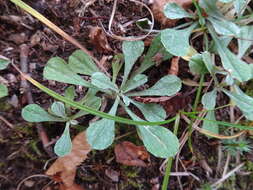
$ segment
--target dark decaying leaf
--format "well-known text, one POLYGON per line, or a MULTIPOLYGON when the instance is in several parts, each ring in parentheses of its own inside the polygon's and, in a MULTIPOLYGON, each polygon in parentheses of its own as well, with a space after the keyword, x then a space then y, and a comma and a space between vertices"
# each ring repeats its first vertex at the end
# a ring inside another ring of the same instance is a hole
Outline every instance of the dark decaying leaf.
POLYGON ((121 143, 116 145, 114 151, 115 151, 116 159, 117 162, 125 165, 132 166, 136 166, 147 167, 150 159, 150 157, 144 146, 137 146, 131 142, 125 141, 121 143))
POLYGON ((76 173, 76 167, 82 163, 87 157, 87 155, 91 150, 91 148, 86 139, 86 135, 85 132, 81 132, 74 138, 72 142, 73 146, 71 153, 65 156, 58 158, 53 164, 46 172, 47 175, 52 177, 55 181, 61 183, 62 189, 68 190, 72 190, 81 189, 81 187, 77 185, 74 181, 76 173))

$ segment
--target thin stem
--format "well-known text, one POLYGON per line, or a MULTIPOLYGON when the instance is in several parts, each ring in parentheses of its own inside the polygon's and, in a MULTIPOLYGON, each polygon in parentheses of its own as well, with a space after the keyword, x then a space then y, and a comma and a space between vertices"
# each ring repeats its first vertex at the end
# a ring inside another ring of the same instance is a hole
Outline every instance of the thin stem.
MULTIPOLYGON (((162 190, 167 190, 170 176, 171 172, 172 163, 173 159, 173 157, 169 157, 168 160, 165 173, 164 180, 163 178, 162 190)), ((174 125, 174 130, 173 132, 176 136, 177 134, 180 120, 180 114, 178 114, 177 113, 176 118, 174 125)))
MULTIPOLYGON (((202 90, 204 79, 204 74, 202 74, 200 78, 200 84, 198 88, 196 96, 193 107, 193 111, 194 113, 197 109, 198 104, 199 104, 201 92, 202 90)), ((193 152, 192 141, 191 136, 193 131, 193 127, 192 126, 193 122, 192 120, 189 126, 189 135, 188 144, 191 152, 193 152)))

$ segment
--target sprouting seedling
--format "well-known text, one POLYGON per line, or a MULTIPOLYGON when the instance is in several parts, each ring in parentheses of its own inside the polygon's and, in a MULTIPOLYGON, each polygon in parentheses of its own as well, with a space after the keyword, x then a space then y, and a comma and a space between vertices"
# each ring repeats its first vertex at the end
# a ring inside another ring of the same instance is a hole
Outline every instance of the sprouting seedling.
MULTIPOLYGON (((247 81, 253 78, 253 67, 240 59, 249 49, 253 41, 241 39, 253 39, 253 30, 252 26, 240 26, 234 22, 227 19, 219 10, 216 5, 217 0, 210 1, 206 0, 201 0, 197 3, 195 0, 194 4, 196 8, 196 14, 189 13, 175 3, 168 3, 164 8, 164 14, 170 19, 177 19, 188 18, 192 20, 187 28, 183 29, 165 29, 161 31, 161 41, 166 50, 174 56, 180 56, 189 61, 189 65, 190 71, 194 74, 202 75, 209 74, 212 76, 214 83, 214 88, 202 96, 202 103, 205 110, 215 110, 217 93, 225 93, 241 110, 247 119, 252 120, 253 118, 253 105, 252 107, 253 98, 243 93, 238 86, 239 83, 247 81), (194 31, 200 31, 205 35, 204 40, 204 52, 199 53, 195 50, 196 53, 189 58, 189 53, 192 52, 193 47, 189 43, 190 34, 194 31), (227 47, 233 37, 237 38, 238 44, 238 54, 236 55, 230 51, 227 47), (218 54, 221 60, 222 66, 215 66, 215 54, 218 54), (224 80, 218 80, 217 75, 224 76, 224 80), (209 33, 212 40, 210 44, 207 35, 209 33), (226 90, 226 86, 230 86, 231 91, 226 90)), ((218 125, 211 121, 215 121, 215 116, 214 111, 209 111, 206 115, 203 124, 203 128, 214 133, 219 133, 219 129, 218 125)), ((239 17, 246 9, 240 10, 235 3, 234 5, 239 17)))
MULTIPOLYGON (((109 98, 114 101, 109 109, 109 115, 116 115, 118 107, 122 106, 131 118, 138 121, 164 121, 166 117, 166 112, 159 104, 144 104, 134 100, 133 96, 170 96, 176 94, 181 88, 181 81, 177 76, 169 75, 163 77, 155 84, 149 88, 139 91, 139 87, 145 84, 148 80, 147 76, 141 73, 156 64, 151 58, 159 52, 164 55, 164 59, 171 57, 164 50, 160 42, 160 35, 154 39, 154 40, 142 62, 140 67, 136 70, 132 71, 134 65, 142 54, 144 50, 144 44, 142 41, 128 42, 123 42, 123 55, 116 55, 112 65, 112 78, 99 71, 92 59, 81 51, 77 50, 70 56, 67 63, 62 59, 58 57, 51 58, 44 69, 43 74, 45 78, 74 85, 80 85, 89 89, 85 97, 90 99, 79 102, 91 106, 92 100, 98 92, 102 92, 109 98), (142 112, 144 120, 131 111, 131 106, 134 106, 142 112), (124 64, 123 76, 122 80, 117 80, 118 76, 124 64), (80 74, 88 76, 88 80, 80 76, 80 74)), ((137 126, 138 134, 149 152, 156 156, 166 158, 174 155, 178 152, 179 144, 177 137, 168 129, 160 126, 137 126)), ((90 123, 86 132, 88 141, 92 148, 100 150, 105 149, 113 143, 115 132, 115 121, 103 118, 97 121, 90 123)), ((68 111, 63 111, 63 105, 57 102, 56 106, 52 105, 50 111, 58 118, 53 121, 59 121, 66 122, 66 126, 62 136, 55 145, 55 150, 57 154, 61 156, 67 154, 70 148, 69 129, 75 119, 83 116, 83 111, 79 111, 72 116, 66 116, 68 111), (61 150, 60 147, 66 147, 66 151, 61 150), (56 115, 55 110, 58 110, 56 115)), ((23 117, 29 121, 33 121, 35 114, 28 109, 31 104, 23 109, 23 117), (31 118, 26 118, 28 114, 31 118)), ((39 119, 40 122, 47 121, 39 119)))

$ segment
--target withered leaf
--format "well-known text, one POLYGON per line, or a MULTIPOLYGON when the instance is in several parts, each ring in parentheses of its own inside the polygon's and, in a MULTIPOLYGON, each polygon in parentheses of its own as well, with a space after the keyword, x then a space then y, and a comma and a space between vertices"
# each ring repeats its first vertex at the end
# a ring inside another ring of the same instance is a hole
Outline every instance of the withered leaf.
POLYGON ((131 142, 125 141, 121 143, 116 145, 114 150, 116 157, 116 161, 119 163, 130 166, 136 166, 147 167, 150 160, 150 156, 149 154, 144 147, 145 146, 137 146, 131 142))
POLYGON ((48 170, 46 171, 46 175, 48 175, 52 177, 55 181, 61 183, 67 190, 73 190, 74 188, 77 189, 78 184, 77 186, 74 182, 75 177, 76 173, 76 167, 82 163, 87 157, 87 155, 91 150, 91 148, 86 139, 86 135, 85 132, 81 132, 73 139, 72 144, 73 145, 71 153, 65 156, 58 158, 48 170))
POLYGON ((180 57, 173 57, 171 62, 171 66, 168 72, 168 74, 177 75, 178 75, 179 69, 179 61, 180 57))
POLYGON ((90 41, 99 52, 103 53, 107 53, 112 51, 112 49, 109 44, 106 36, 104 32, 101 27, 95 26, 97 27, 91 27, 89 35, 90 41))

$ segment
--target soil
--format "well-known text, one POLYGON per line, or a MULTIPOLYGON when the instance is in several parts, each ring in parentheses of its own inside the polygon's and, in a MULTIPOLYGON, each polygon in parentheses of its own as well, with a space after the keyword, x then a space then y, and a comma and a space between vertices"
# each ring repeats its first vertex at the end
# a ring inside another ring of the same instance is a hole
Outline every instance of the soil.
MULTIPOLYGON (((51 180, 43 175, 48 167, 57 157, 45 151, 37 132, 35 124, 24 121, 21 115, 22 108, 29 103, 27 97, 20 87, 21 77, 13 67, 9 66, 6 70, 0 71, 0 76, 7 80, 9 92, 9 96, 0 100, 0 116, 7 120, 10 125, 0 119, 0 190, 16 190, 22 180, 26 179, 19 189, 25 190, 50 189, 58 189, 57 184, 52 184, 51 180)), ((45 64, 51 57, 58 56, 66 59, 77 48, 49 29, 31 16, 15 6, 9 1, 0 1, 0 55, 7 57, 19 66, 20 60, 20 44, 27 44, 29 48, 29 74, 38 81, 61 94, 68 85, 61 83, 44 80, 42 74, 45 64)), ((98 190, 130 190, 147 189, 157 190, 161 188, 164 170, 163 164, 164 160, 151 156, 149 167, 126 166, 116 162, 113 147, 121 141, 129 141, 141 146, 141 142, 132 127, 118 128, 116 134, 119 137, 131 131, 130 135, 124 136, 116 140, 111 147, 103 151, 92 151, 84 162, 77 169, 76 183, 87 189, 98 190), (119 179, 111 179, 113 174, 118 175, 119 179)), ((30 0, 26 2, 89 49, 99 60, 104 56, 111 56, 117 53, 121 53, 121 42, 117 40, 107 37, 111 51, 104 51, 96 48, 96 44, 92 43, 89 37, 90 28, 100 26, 99 19, 107 30, 113 4, 113 0, 101 0, 92 2, 87 8, 82 1, 76 0, 71 1, 63 0, 46 1, 30 0), (94 11, 98 16, 93 16, 94 11)), ((188 190, 198 189, 202 185, 216 181, 220 170, 216 170, 218 150, 220 142, 197 133, 193 133, 193 138, 194 157, 186 144, 181 153, 178 171, 185 171, 190 172, 198 177, 186 176, 180 177, 183 189, 188 190)), ((124 24, 130 21, 135 21, 141 18, 149 17, 149 13, 143 8, 127 1, 121 0, 117 9, 114 22, 124 24)), ((169 111, 171 116, 181 109, 190 111, 195 97, 196 87, 184 86, 181 93, 169 101, 162 103, 169 111)), ((30 89, 34 102, 46 109, 55 100, 31 85, 30 89)), ((171 63, 164 62, 146 72, 151 84, 162 76, 167 74, 171 63)), ((240 175, 230 180, 236 189, 253 189, 252 175, 240 175)), ((51 142, 59 137, 64 129, 62 124, 54 123, 42 124, 51 142)), ((130 23, 125 32, 114 24, 112 29, 117 35, 126 36, 137 36, 145 33, 130 23)), ((198 79, 190 73, 186 62, 180 60, 179 77, 198 81, 198 79)), ((229 108, 216 112, 217 118, 229 121, 229 108)), ((174 190, 180 189, 177 177, 171 176, 170 180, 169 189, 174 190)), ((180 125, 179 137, 184 133, 188 125, 182 121, 180 125)), ((89 120, 94 118, 90 116, 80 121, 82 126, 87 126, 89 120)), ((87 127, 78 127, 71 130, 73 136, 87 127)), ((222 105, 228 101, 225 97, 219 97, 218 104, 222 105)), ((246 161, 252 159, 252 155, 247 153, 247 157, 241 157, 241 161, 246 161)), ((84 89, 76 89, 79 97, 84 94, 84 89)), ((248 163, 246 170, 252 171, 253 167, 248 163)), ((196 39, 195 44, 201 43, 201 39, 196 39)), ((171 171, 176 172, 174 163, 171 171)), ((155 25, 156 29, 160 29, 159 23, 155 25)), ((221 163, 226 163, 224 158, 221 163)), ((202 44, 196 45, 201 48, 202 44)))

